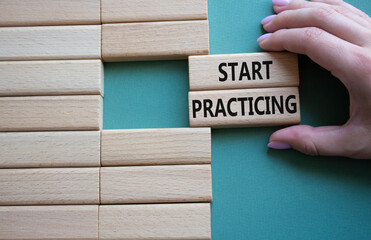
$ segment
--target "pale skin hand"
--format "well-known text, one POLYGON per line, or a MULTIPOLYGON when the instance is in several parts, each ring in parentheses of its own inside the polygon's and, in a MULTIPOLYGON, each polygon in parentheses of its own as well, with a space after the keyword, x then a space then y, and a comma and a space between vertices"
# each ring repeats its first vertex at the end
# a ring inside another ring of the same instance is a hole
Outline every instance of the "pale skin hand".
POLYGON ((289 127, 278 131, 271 135, 268 146, 272 148, 281 149, 292 148, 304 153, 312 155, 343 156, 354 158, 371 158, 371 18, 361 11, 350 5, 340 0, 313 0, 309 1, 299 0, 273 0, 274 9, 277 14, 263 19, 262 23, 264 28, 268 33, 258 39, 261 48, 270 51, 280 51, 285 50, 309 56, 312 60, 328 70, 343 83, 350 93, 350 118, 344 126, 326 126, 314 128, 302 125, 289 127))

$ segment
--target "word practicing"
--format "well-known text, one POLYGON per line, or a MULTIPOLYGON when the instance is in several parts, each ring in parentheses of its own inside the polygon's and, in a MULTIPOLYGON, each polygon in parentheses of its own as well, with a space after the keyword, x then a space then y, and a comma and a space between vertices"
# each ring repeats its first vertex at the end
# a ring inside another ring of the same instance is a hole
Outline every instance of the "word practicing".
POLYGON ((254 80, 259 79, 261 80, 266 79, 270 79, 270 71, 269 69, 271 64, 273 64, 273 61, 261 61, 263 62, 256 61, 252 61, 250 71, 248 66, 248 62, 242 62, 240 66, 238 62, 228 62, 230 63, 223 62, 219 64, 219 71, 222 75, 222 77, 219 77, 219 81, 223 82, 230 79, 230 80, 235 81, 236 79, 236 68, 238 71, 238 80, 240 81, 244 79, 249 80, 254 80), (262 65, 266 66, 265 67, 265 76, 263 77, 261 73, 262 65), (225 68, 230 68, 230 71, 231 75, 229 79, 228 74, 225 70, 225 68))

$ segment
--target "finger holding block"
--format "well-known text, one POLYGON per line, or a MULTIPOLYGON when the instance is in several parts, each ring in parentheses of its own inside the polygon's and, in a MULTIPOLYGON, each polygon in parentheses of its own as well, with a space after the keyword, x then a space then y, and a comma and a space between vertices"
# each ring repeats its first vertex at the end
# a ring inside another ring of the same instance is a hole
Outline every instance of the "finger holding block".
POLYGON ((251 88, 276 87, 295 87, 299 86, 298 58, 296 54, 284 52, 266 52, 262 53, 250 53, 236 54, 216 55, 194 56, 189 56, 189 71, 190 91, 201 90, 217 90, 251 88))
POLYGON ((189 92, 189 118, 191 127, 212 127, 216 128, 229 127, 244 127, 267 126, 272 126, 292 124, 296 124, 300 123, 300 114, 299 95, 297 87, 288 87, 286 88, 266 88, 256 89, 226 90, 189 92))

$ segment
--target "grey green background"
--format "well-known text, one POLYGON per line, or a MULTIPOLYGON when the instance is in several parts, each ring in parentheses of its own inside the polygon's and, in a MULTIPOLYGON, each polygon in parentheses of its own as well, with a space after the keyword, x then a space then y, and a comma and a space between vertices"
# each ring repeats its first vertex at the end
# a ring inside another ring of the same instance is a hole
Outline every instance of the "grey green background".
MULTIPOLYGON (((226 239, 371 239, 371 161, 332 157, 315 157, 307 156, 292 150, 279 151, 269 150, 266 146, 270 134, 280 128, 274 127, 260 128, 222 129, 212 131, 212 169, 213 191, 212 216, 212 240, 226 239)), ((166 61, 115 63, 105 63, 104 129, 163 128, 188 127, 188 61, 166 61)), ((273 13, 271 0, 208 0, 208 10, 210 25, 210 54, 257 52, 262 51, 255 40, 263 33, 260 23, 261 19, 273 13)), ((302 124, 309 124, 313 126, 343 124, 347 120, 349 103, 346 89, 337 79, 304 56, 299 56, 302 124)), ((353 0, 348 1, 371 15, 371 4, 369 0, 353 0)))

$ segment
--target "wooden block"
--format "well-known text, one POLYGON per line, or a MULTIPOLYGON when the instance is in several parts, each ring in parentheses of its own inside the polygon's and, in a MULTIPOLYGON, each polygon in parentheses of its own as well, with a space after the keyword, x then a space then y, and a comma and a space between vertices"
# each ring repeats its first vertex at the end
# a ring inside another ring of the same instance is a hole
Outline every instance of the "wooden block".
POLYGON ((12 168, 35 167, 100 167, 100 131, 74 131, 72 132, 18 132, 0 133, 0 168, 12 168))
POLYGON ((190 90, 206 90, 252 88, 279 87, 294 87, 299 85, 298 58, 296 54, 284 52, 266 52, 264 53, 253 53, 239 54, 217 55, 195 56, 189 56, 190 90))
POLYGON ((211 167, 208 163, 203 165, 184 165, 162 166, 109 167, 101 167, 101 204, 124 203, 145 203, 168 202, 210 202, 212 198, 211 179, 211 167))
POLYGON ((286 88, 266 88, 256 89, 226 90, 189 92, 189 112, 190 126, 195 127, 237 127, 260 126, 271 126, 291 124, 298 124, 300 121, 300 109, 298 87, 288 87, 286 88))
POLYGON ((101 25, 90 25, 88 26, 58 26, 36 27, 8 27, 0 28, 0 60, 48 60, 71 59, 100 59, 101 55, 101 25))
POLYGON ((102 60, 62 60, 60 61, 20 61, 0 62, 0 72, 1 76, 0 81, 0 96, 5 96, 22 95, 26 96, 33 95, 46 95, 87 94, 99 94, 103 95, 103 82, 104 76, 102 60))
POLYGON ((190 204, 152 204, 130 205, 101 205, 99 208, 99 238, 109 240, 162 239, 211 239, 210 214, 210 205, 206 203, 194 203, 190 204))
POLYGON ((62 130, 99 130, 101 126, 102 97, 98 95, 88 95, 84 96, 53 96, 31 97, 4 97, 0 98, 0 131, 13 131, 62 130))
POLYGON ((43 205, 66 204, 99 204, 99 168, 34 168, 32 169, 0 169, 0 205, 43 205))
POLYGON ((0 239, 6 239, 10 240, 17 239, 37 240, 62 239, 68 239, 73 240, 75 239, 98 240, 98 205, 72 205, 70 206, 0 206, 0 239))
POLYGON ((102 0, 102 23, 112 23, 135 22, 148 22, 161 21, 184 20, 200 20, 207 19, 207 0, 185 0, 181 1, 167 0, 150 0, 152 1, 144 0, 102 0))
POLYGON ((22 0, 0 0, 0 26, 9 26, 56 25, 85 24, 100 24, 100 0, 22 0))
POLYGON ((197 129, 185 128, 174 128, 170 129, 144 129, 122 130, 102 130, 101 153, 101 158, 102 166, 145 165, 172 164, 194 164, 211 163, 211 132, 210 128, 201 128, 197 129))
POLYGON ((174 59, 183 59, 190 55, 208 54, 209 50, 209 45, 208 20, 202 20, 200 21, 184 21, 162 22, 135 23, 107 24, 102 24, 102 56, 103 60, 108 62, 117 61, 157 60, 174 59))

